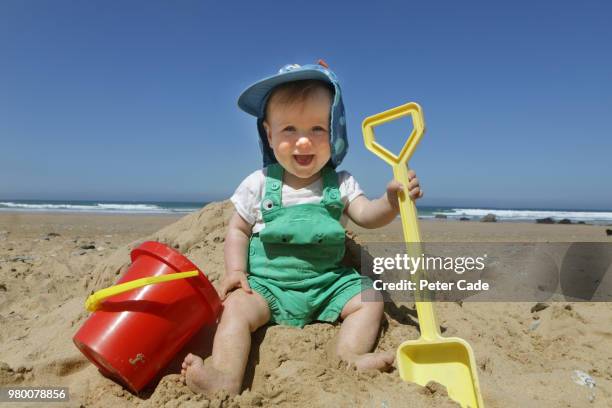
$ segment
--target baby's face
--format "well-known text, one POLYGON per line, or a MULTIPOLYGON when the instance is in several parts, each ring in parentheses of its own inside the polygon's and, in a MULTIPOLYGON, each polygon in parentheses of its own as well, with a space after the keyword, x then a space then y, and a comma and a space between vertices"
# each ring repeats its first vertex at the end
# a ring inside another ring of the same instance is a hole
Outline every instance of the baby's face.
POLYGON ((287 104, 275 103, 274 98, 269 102, 267 118, 264 124, 267 133, 268 141, 278 162, 285 170, 302 179, 315 178, 331 157, 329 138, 329 118, 331 102, 331 92, 319 87, 305 100, 287 104))

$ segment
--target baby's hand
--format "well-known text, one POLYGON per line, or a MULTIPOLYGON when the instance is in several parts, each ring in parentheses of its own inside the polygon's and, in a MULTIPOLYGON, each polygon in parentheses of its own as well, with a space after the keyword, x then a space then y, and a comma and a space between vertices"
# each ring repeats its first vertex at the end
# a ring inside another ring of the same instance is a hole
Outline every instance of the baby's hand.
MULTIPOLYGON (((399 211, 399 206, 398 193, 404 190, 404 186, 396 180, 393 180, 387 184, 387 198, 391 206, 397 211, 399 211)), ((408 187, 409 195, 411 199, 416 200, 423 197, 423 192, 420 187, 419 181, 416 174, 413 170, 409 170, 408 173, 409 183, 408 187)))
POLYGON ((248 283, 247 276, 244 272, 235 271, 226 273, 221 283, 220 288, 220 293, 219 293, 221 300, 224 300, 230 292, 237 288, 241 288, 248 293, 253 293, 248 283))

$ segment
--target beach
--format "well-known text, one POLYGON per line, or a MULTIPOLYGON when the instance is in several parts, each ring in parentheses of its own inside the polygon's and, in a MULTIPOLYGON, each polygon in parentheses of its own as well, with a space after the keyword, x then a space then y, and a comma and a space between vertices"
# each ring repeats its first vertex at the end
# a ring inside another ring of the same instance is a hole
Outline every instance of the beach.
MULTIPOLYGON (((73 345, 72 337, 89 315, 83 305, 88 295, 115 282, 128 265, 130 250, 146 240, 163 242, 183 253, 217 285, 223 273, 223 239, 232 208, 229 202, 211 203, 201 210, 188 214, 100 214, 0 212, 0 386, 60 386, 69 388, 70 401, 56 406, 229 407, 258 406, 315 407, 329 406, 402 407, 458 407, 439 386, 422 387, 401 381, 396 370, 388 373, 357 372, 338 362, 328 351, 339 328, 338 324, 316 323, 301 329, 278 326, 266 326, 255 333, 243 394, 233 397, 220 393, 211 396, 195 395, 180 381, 179 365, 186 353, 195 352, 205 357, 210 352, 212 328, 206 327, 180 352, 155 383, 137 396, 102 375, 73 345)), ((612 407, 612 303, 552 301, 534 311, 535 302, 449 302, 435 304, 445 337, 456 336, 467 340, 474 350, 483 398, 487 407, 612 407), (588 374, 597 384, 593 387, 576 383, 576 370, 588 374)), ((522 222, 484 222, 435 219, 420 221, 423 241, 433 242, 612 242, 603 225, 550 225, 522 222)), ((414 304, 386 303, 383 330, 376 350, 394 350, 403 340, 419 338, 418 323, 414 316, 414 304)), ((348 225, 356 245, 370 242, 398 242, 402 240, 401 224, 397 220, 386 227, 372 231, 348 225)))

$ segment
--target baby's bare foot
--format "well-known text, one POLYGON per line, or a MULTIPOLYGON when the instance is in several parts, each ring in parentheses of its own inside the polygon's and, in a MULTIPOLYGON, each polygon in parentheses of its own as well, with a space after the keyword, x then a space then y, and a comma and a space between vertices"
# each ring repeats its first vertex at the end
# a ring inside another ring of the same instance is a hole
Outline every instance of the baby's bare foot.
POLYGON ((182 365, 181 375, 184 377, 186 385, 195 393, 211 393, 222 390, 226 391, 231 394, 239 394, 241 385, 235 382, 226 374, 214 368, 211 364, 207 364, 199 357, 190 353, 185 358, 182 365))
POLYGON ((361 355, 356 356, 351 359, 350 363, 355 366, 359 370, 377 370, 385 372, 392 369, 392 365, 394 361, 395 356, 393 352, 379 352, 377 353, 368 353, 361 355))

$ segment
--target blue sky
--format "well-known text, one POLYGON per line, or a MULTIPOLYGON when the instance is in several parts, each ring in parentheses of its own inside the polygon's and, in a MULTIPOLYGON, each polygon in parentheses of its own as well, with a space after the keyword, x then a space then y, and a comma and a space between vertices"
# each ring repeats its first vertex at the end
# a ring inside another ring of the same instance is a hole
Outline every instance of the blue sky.
MULTIPOLYGON (((430 2, 230 1, 43 1, 3 0, 0 4, 0 199, 214 200, 228 197, 243 178, 261 165, 254 119, 236 108, 236 98, 245 87, 288 63, 311 63, 322 57, 339 76, 343 87, 351 148, 341 168, 351 170, 369 196, 380 195, 391 176, 391 169, 364 148, 360 122, 367 116, 412 100, 422 105, 428 130, 412 161, 426 191, 425 205, 485 205, 503 207, 612 208, 612 52, 612 5, 604 1, 581 2, 430 2)), ((399 125, 381 129, 380 138, 396 148, 405 137, 399 125)))

